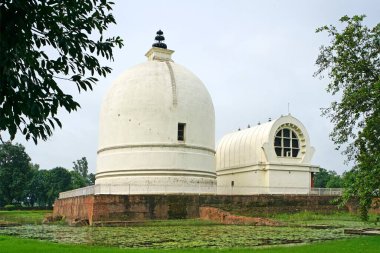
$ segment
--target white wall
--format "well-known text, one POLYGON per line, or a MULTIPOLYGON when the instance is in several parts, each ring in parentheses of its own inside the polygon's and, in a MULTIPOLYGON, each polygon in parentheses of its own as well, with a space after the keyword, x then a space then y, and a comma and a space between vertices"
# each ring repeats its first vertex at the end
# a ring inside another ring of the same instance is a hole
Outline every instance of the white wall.
POLYGON ((153 183, 159 192, 170 188, 169 193, 199 192, 198 187, 204 185, 203 193, 215 192, 216 181, 215 164, 215 114, 211 97, 201 80, 184 67, 171 61, 169 56, 173 51, 154 48, 150 52, 158 51, 160 57, 164 56, 169 61, 153 60, 153 58, 126 71, 113 83, 104 100, 100 116, 99 147, 97 159, 96 185, 120 185, 111 188, 121 194, 122 189, 128 194, 130 190, 121 185, 136 185, 134 193, 142 192, 148 186, 152 189, 153 183), (177 138, 178 123, 185 123, 185 140, 180 142, 177 138))

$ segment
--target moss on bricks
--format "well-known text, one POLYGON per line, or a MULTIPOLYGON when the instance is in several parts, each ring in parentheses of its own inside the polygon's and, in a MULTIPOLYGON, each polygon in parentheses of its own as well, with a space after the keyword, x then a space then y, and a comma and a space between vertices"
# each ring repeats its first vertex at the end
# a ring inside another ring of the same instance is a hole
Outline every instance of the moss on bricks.
POLYGON ((168 204, 169 208, 168 213, 168 218, 171 219, 183 219, 187 218, 187 204, 190 200, 190 197, 186 196, 183 196, 178 195, 174 196, 168 196, 168 204))

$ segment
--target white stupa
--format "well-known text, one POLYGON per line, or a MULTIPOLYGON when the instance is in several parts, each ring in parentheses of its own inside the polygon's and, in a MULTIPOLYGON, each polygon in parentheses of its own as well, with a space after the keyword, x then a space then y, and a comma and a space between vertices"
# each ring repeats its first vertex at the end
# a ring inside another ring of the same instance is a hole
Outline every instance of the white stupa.
POLYGON ((123 74, 114 81, 103 102, 100 115, 99 146, 97 158, 96 185, 100 194, 150 194, 173 193, 198 193, 207 194, 216 192, 215 151, 215 116, 213 104, 210 96, 202 81, 191 72, 181 65, 174 63, 170 56, 175 52, 166 48, 162 31, 157 31, 156 42, 146 54, 148 61, 126 70, 123 74))

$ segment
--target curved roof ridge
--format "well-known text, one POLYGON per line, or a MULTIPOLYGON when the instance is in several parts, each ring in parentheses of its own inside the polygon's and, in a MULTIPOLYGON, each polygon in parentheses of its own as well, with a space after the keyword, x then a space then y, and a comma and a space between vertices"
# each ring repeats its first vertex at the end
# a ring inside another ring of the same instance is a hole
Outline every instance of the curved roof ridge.
POLYGON ((261 157, 262 148, 257 149, 256 145, 262 145, 264 138, 263 133, 269 133, 272 126, 274 122, 267 122, 262 124, 227 134, 223 137, 218 145, 217 150, 217 159, 216 166, 220 169, 238 166, 245 166, 254 163, 261 157))
MULTIPOLYGON (((273 138, 277 129, 282 126, 292 126, 300 131, 302 140, 304 144, 303 150, 308 150, 309 150, 310 142, 307 131, 302 123, 297 119, 291 115, 284 115, 286 116, 281 116, 274 120, 258 125, 238 131, 227 134, 222 138, 217 148, 216 156, 217 160, 216 166, 218 170, 230 169, 230 168, 250 166, 258 164, 261 162, 265 163, 274 161, 272 160, 283 159, 282 157, 278 158, 274 152, 273 138)), ((302 159, 303 163, 310 161, 313 152, 308 152, 309 154, 305 156, 305 151, 303 151, 302 156, 297 157, 302 159)), ((281 160, 280 162, 285 162, 281 160)))

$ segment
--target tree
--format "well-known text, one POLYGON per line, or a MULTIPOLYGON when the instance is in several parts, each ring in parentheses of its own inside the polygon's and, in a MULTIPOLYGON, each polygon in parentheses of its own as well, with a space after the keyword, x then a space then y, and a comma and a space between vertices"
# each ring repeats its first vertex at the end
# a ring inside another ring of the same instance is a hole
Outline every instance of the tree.
POLYGON ((93 75, 105 76, 111 72, 111 68, 100 64, 96 56, 104 57, 108 60, 113 60, 113 50, 115 46, 122 47, 123 43, 121 37, 103 38, 104 33, 110 24, 117 24, 111 12, 113 3, 107 0, 94 0, 66 1, 48 0, 42 1, 18 0, 8 1, 0 0, 0 82, 0 131, 8 132, 12 141, 18 129, 28 141, 31 137, 36 144, 38 139, 46 140, 51 134, 57 124, 61 128, 61 123, 57 117, 57 110, 62 107, 69 112, 77 110, 80 106, 71 95, 64 92, 63 85, 74 83, 79 91, 90 89, 99 80, 93 75))
POLYGON ((326 184, 326 188, 343 188, 344 184, 343 183, 343 178, 334 171, 329 171, 332 172, 333 172, 329 180, 326 184))
POLYGON ((319 172, 315 173, 314 178, 314 187, 319 188, 325 188, 327 183, 329 180, 330 176, 327 170, 323 168, 320 168, 319 172))
POLYGON ((49 206, 49 198, 50 184, 49 180, 50 180, 49 174, 50 174, 48 170, 38 170, 34 173, 28 188, 27 189, 30 195, 32 195, 35 199, 35 204, 36 202, 39 207, 45 207, 49 206))
POLYGON ((23 198, 24 190, 27 184, 28 184, 30 167, 29 166, 30 158, 26 152, 24 147, 20 144, 16 144, 14 145, 9 142, 0 145, 0 194, 5 204, 10 204, 14 202, 19 202, 23 198))
POLYGON ((91 172, 88 176, 89 181, 89 185, 94 185, 95 183, 95 175, 92 173, 91 172))
POLYGON ((319 172, 315 174, 314 181, 314 187, 321 188, 339 188, 343 187, 343 181, 342 177, 338 175, 335 171, 327 171, 326 169, 322 168, 321 167, 319 172))
POLYGON ((32 207, 34 206, 37 200, 37 197, 38 191, 36 188, 37 185, 38 187, 38 182, 35 181, 36 176, 39 170, 39 165, 37 164, 29 163, 29 168, 28 177, 29 179, 28 184, 26 184, 24 191, 24 203, 29 206, 32 207))
POLYGON ((319 55, 316 61, 318 68, 314 75, 323 78, 323 74, 327 72, 330 82, 327 87, 327 91, 341 100, 330 103, 329 107, 322 110, 322 114, 330 119, 334 125, 334 129, 330 136, 339 149, 344 146, 343 152, 347 157, 347 161, 354 161, 355 165, 349 175, 351 183, 347 185, 344 195, 345 202, 352 197, 358 197, 362 219, 368 219, 368 210, 374 196, 379 196, 380 182, 380 23, 371 28, 362 24, 365 15, 349 17, 344 15, 339 21, 345 25, 341 32, 333 25, 318 28, 316 32, 327 32, 331 40, 330 45, 321 47, 319 55))
POLYGON ((87 157, 82 157, 82 158, 72 163, 74 164, 73 169, 73 170, 78 173, 84 178, 87 178, 88 174, 88 162, 86 158, 87 157))
POLYGON ((51 206, 58 197, 60 192, 62 192, 67 191, 72 189, 71 179, 71 175, 69 171, 66 169, 61 167, 57 167, 48 171, 48 195, 48 206, 51 206))
POLYGON ((75 171, 70 171, 71 177, 71 184, 73 189, 75 189, 87 186, 88 184, 87 179, 82 176, 82 175, 75 171))
POLYGON ((95 178, 95 177, 92 173, 88 174, 88 163, 86 157, 82 157, 82 158, 74 162, 73 171, 71 172, 72 180, 72 185, 74 189, 94 184, 95 178))
POLYGON ((51 170, 40 170, 35 167, 31 170, 33 172, 31 177, 30 182, 26 187, 25 192, 25 198, 24 202, 30 206, 34 206, 36 202, 36 204, 41 207, 51 207, 56 198, 57 199, 60 192, 69 190, 73 189, 71 173, 66 169, 61 167, 57 167, 51 170))

